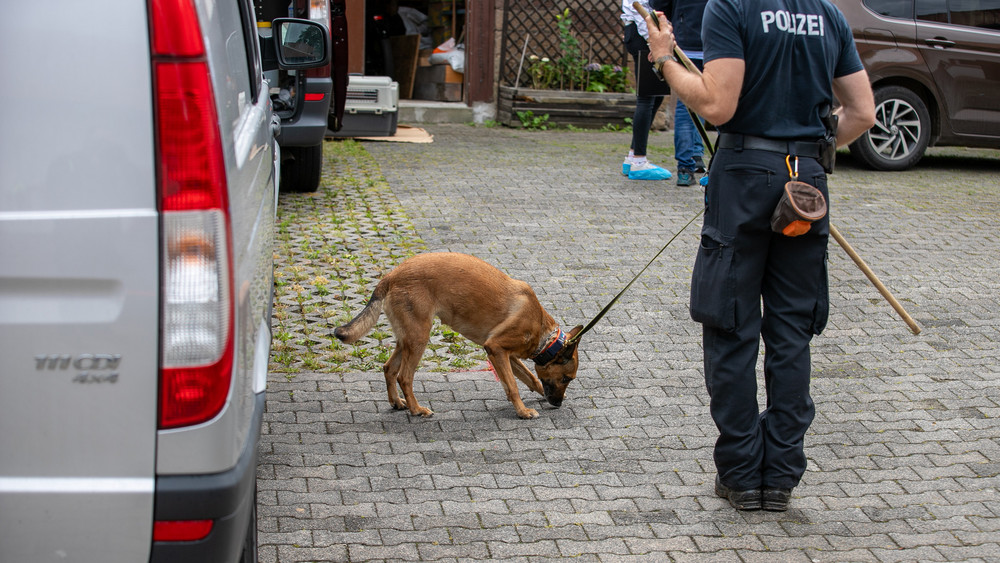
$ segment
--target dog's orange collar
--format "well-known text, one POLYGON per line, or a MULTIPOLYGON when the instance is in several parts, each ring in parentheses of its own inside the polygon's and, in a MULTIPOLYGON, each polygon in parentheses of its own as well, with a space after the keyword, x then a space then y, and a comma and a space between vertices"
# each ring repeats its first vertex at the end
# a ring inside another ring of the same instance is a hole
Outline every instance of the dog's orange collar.
POLYGON ((530 359, 538 365, 545 365, 553 361, 565 344, 566 338, 566 334, 557 327, 542 343, 530 359))

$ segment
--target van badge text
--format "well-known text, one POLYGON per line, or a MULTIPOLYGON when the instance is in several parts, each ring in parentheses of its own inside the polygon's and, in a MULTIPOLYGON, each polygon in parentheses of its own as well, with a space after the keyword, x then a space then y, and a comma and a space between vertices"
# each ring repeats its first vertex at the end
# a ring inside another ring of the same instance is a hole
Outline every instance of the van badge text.
POLYGON ((37 371, 74 371, 78 373, 71 380, 75 383, 116 383, 119 375, 118 370, 122 355, 116 354, 92 354, 86 353, 74 356, 69 354, 58 354, 38 355, 34 357, 37 371))

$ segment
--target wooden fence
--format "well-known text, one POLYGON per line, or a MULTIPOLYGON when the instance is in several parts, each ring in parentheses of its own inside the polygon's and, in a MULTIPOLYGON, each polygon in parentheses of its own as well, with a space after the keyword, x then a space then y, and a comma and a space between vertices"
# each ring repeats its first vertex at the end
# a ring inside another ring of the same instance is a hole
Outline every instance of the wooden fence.
POLYGON ((527 73, 528 59, 531 55, 556 59, 561 56, 561 39, 557 19, 568 7, 572 33, 579 43, 583 56, 588 62, 617 65, 627 69, 629 56, 622 42, 621 0, 504 0, 503 21, 499 77, 499 86, 530 87, 530 78, 527 73), (522 65, 522 52, 525 60, 522 65))

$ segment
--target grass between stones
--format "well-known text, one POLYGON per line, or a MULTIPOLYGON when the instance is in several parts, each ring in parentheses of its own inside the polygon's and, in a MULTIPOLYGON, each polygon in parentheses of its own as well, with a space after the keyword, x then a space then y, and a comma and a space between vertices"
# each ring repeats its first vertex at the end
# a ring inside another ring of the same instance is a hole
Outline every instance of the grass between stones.
MULTIPOLYGON (((361 143, 349 139, 324 143, 324 169, 320 187, 315 193, 280 193, 274 237, 274 307, 272 319, 273 340, 269 369, 290 378, 302 371, 339 373, 351 371, 380 371, 394 345, 391 329, 383 315, 373 330, 355 345, 343 345, 333 335, 334 328, 348 321, 362 309, 379 279, 406 258, 426 249, 374 160, 361 143)), ((436 321, 420 370, 449 371, 484 368, 486 360, 482 349, 436 321)))

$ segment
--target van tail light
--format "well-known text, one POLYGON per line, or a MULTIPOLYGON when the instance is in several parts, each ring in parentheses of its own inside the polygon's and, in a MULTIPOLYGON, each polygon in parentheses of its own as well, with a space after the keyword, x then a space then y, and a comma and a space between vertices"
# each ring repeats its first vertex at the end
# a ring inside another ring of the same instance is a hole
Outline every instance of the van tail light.
POLYGON ((229 393, 233 360, 233 302, 230 234, 231 230, 225 168, 213 89, 197 16, 192 0, 150 0, 150 24, 153 60, 156 121, 158 195, 161 218, 161 345, 159 428, 170 428, 193 425, 210 420, 223 409, 229 393))
MULTIPOLYGON (((324 25, 329 34, 331 31, 330 6, 330 0, 309 0, 308 17, 310 20, 324 25)), ((303 71, 307 77, 318 77, 329 78, 331 75, 331 65, 326 65, 322 67, 310 69, 303 71)), ((322 101, 323 97, 321 94, 317 99, 314 95, 307 93, 305 101, 322 101)))
POLYGON ((181 521, 155 521, 153 531, 153 541, 164 542, 187 541, 196 541, 206 538, 211 531, 213 526, 213 520, 183 520, 181 521))
POLYGON ((323 24, 329 28, 330 24, 329 4, 329 0, 310 0, 309 5, 309 14, 308 18, 313 21, 323 24))

